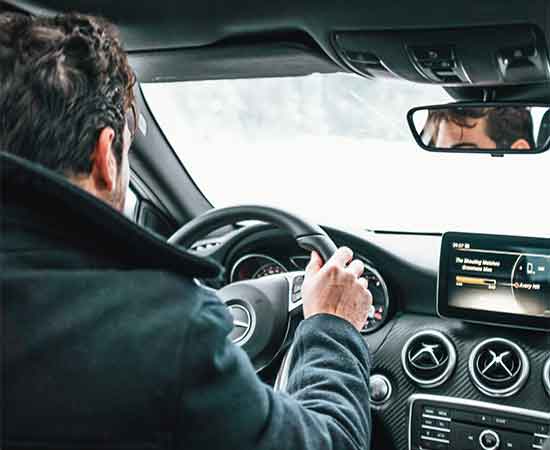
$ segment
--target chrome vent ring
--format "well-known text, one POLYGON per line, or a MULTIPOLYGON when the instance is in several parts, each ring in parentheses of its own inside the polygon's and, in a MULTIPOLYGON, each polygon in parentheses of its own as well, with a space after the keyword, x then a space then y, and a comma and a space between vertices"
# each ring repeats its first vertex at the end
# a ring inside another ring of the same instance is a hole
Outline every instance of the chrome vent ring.
POLYGON ((524 385, 527 380, 530 369, 529 360, 523 350, 515 343, 506 339, 500 338, 491 338, 483 341, 474 348, 471 352, 468 365, 470 376, 476 388, 486 395, 493 397, 507 397, 516 394, 524 385))
POLYGON ((455 348, 449 338, 442 333, 436 330, 424 330, 415 334, 407 340, 403 348, 401 356, 403 369, 408 377, 416 384, 423 388, 434 388, 446 382, 452 374, 456 365, 457 357, 455 348))
POLYGON ((550 397, 550 357, 549 357, 544 367, 543 372, 543 383, 548 394, 550 397))

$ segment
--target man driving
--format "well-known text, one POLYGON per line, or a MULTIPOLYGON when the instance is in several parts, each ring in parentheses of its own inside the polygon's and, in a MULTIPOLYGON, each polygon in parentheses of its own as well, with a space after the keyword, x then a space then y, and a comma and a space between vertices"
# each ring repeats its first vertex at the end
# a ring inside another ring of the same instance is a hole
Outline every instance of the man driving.
POLYGON ((196 256, 167 246, 111 210, 123 210, 129 175, 129 152, 136 129, 137 113, 133 93, 134 77, 114 27, 103 19, 74 13, 50 18, 5 14, 0 15, 0 140, 2 179, 2 233, 0 242, 3 337, 2 382, 3 425, 2 448, 9 449, 262 449, 369 449, 371 435, 368 384, 371 363, 368 349, 360 333, 372 301, 360 262, 348 248, 341 248, 325 263, 313 252, 303 282, 304 320, 295 332, 294 353, 286 393, 276 392, 258 378, 246 354, 227 339, 232 327, 231 317, 214 292, 196 285, 192 278, 208 272, 210 265, 196 256))
POLYGON ((430 111, 428 117, 426 126, 422 134, 423 140, 430 142, 431 146, 447 149, 502 149, 523 150, 535 148, 532 119, 530 111, 523 107, 476 108, 471 107, 456 109, 440 109, 430 111))

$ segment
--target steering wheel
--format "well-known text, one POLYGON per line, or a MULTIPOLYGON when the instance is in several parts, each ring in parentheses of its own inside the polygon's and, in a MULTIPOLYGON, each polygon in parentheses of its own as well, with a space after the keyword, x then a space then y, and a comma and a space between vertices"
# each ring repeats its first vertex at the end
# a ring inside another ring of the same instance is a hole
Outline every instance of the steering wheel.
MULTIPOLYGON (((217 291, 218 296, 226 305, 233 318, 234 327, 230 335, 234 343, 241 346, 247 352, 257 372, 267 366, 279 352, 288 338, 291 316, 300 310, 302 305, 301 288, 305 272, 291 272, 264 277, 259 279, 241 281, 229 284, 217 291)), ((213 209, 197 217, 184 225, 168 239, 169 243, 179 245, 188 248, 195 242, 215 230, 224 226, 247 220, 257 220, 272 224, 289 233, 299 246, 309 251, 316 250, 325 262, 335 253, 336 246, 329 236, 319 227, 283 210, 269 207, 250 205, 213 209)))

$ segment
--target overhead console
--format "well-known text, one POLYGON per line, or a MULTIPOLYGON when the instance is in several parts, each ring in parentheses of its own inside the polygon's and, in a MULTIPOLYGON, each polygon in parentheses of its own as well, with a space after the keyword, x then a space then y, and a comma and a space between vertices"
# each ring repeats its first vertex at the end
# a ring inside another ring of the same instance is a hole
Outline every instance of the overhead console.
POLYGON ((530 25, 513 25, 507 26, 433 30, 379 31, 343 31, 334 33, 332 39, 335 50, 350 69, 362 75, 372 78, 392 78, 446 85, 475 85, 524 84, 545 82, 550 80, 549 58, 543 35, 537 27, 530 25))

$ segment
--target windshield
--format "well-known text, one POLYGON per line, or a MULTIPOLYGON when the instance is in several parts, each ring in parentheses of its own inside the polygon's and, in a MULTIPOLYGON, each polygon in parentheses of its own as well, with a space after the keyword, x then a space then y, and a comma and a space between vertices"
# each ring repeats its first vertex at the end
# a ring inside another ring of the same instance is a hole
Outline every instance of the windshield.
POLYGON ((391 231, 424 232, 464 231, 545 236, 550 233, 550 215, 547 204, 550 152, 539 155, 496 158, 485 155, 430 153, 419 148, 412 137, 406 121, 407 110, 415 106, 447 102, 452 100, 442 87, 410 83, 366 80, 353 74, 333 73, 300 77, 203 81, 143 84, 143 91, 148 104, 176 153, 203 193, 215 207, 243 204, 265 204, 282 208, 319 223, 327 225, 391 231))

